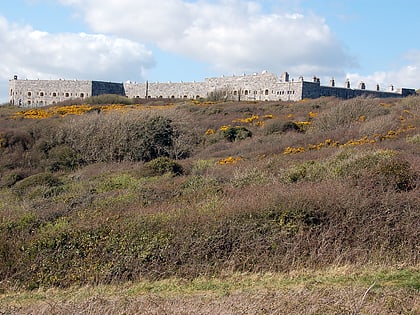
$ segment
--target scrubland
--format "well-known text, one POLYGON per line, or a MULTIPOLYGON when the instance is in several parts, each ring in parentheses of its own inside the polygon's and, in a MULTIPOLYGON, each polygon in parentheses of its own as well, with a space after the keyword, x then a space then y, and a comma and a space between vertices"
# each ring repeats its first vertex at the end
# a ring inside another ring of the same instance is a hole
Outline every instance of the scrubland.
POLYGON ((66 105, 27 110, 6 106, 0 108, 0 314, 103 314, 418 314, 420 310, 420 193, 420 96, 402 99, 359 98, 348 100, 325 98, 295 102, 224 102, 186 101, 171 103, 165 100, 104 104, 99 97, 91 104, 66 105))

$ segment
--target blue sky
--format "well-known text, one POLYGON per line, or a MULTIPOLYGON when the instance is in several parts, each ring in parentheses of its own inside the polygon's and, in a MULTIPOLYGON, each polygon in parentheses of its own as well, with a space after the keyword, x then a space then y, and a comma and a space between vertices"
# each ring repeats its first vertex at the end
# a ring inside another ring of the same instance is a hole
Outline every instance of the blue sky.
POLYGON ((316 74, 325 85, 333 76, 338 85, 348 77, 355 87, 361 80, 371 89, 378 83, 384 90, 391 83, 398 87, 420 88, 420 43, 417 39, 420 21, 417 16, 420 11, 420 2, 413 0, 267 0, 253 1, 231 0, 117 0, 15 0, 2 2, 0 10, 0 103, 7 102, 8 81, 16 73, 20 78, 37 79, 86 79, 116 81, 200 81, 207 77, 268 71, 279 75, 286 70, 295 78, 301 75, 308 79, 316 74))

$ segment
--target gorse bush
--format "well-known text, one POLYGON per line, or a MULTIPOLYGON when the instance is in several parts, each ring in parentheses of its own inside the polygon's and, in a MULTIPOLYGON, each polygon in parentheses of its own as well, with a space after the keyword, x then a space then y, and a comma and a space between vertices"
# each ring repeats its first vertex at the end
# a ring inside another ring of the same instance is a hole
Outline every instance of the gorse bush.
POLYGON ((301 130, 301 129, 295 122, 291 121, 285 121, 277 119, 273 120, 272 120, 265 123, 265 134, 267 135, 279 133, 284 133, 290 131, 295 131, 297 132, 301 130))
POLYGON ((239 140, 243 140, 247 138, 252 136, 252 132, 246 128, 241 126, 229 126, 227 127, 222 129, 221 132, 222 136, 226 139, 231 142, 239 140))
POLYGON ((145 164, 145 168, 150 172, 150 175, 155 176, 162 175, 168 173, 170 173, 176 175, 181 175, 183 172, 183 168, 180 164, 173 160, 167 157, 159 157, 145 164))
MULTIPOLYGON (((83 162, 88 163, 114 161, 149 161, 161 156, 172 156, 175 142, 177 138, 181 136, 181 131, 177 130, 171 119, 159 115, 153 116, 136 116, 120 114, 114 115, 90 115, 76 118, 63 126, 57 135, 57 143, 70 147, 83 162)), ((189 153, 186 147, 185 156, 189 153)), ((191 148, 193 144, 185 144, 191 148)))

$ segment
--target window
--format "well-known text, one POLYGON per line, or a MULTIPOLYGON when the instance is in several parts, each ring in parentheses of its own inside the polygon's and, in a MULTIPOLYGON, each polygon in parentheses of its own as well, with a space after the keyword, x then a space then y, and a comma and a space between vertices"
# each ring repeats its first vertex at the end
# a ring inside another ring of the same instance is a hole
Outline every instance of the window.
POLYGON ((53 97, 57 97, 57 93, 55 92, 53 92, 52 95, 53 97))
POLYGON ((27 94, 28 97, 31 97, 32 96, 32 92, 28 91, 27 94))
POLYGON ((44 96, 44 92, 40 92, 40 96, 43 97, 44 96))
POLYGON ((236 96, 237 95, 237 91, 234 91, 234 95, 236 96))
POLYGON ((65 93, 65 97, 69 97, 71 95, 69 93, 65 93))
POLYGON ((84 98, 84 93, 80 93, 80 98, 84 98))
POLYGON ((246 95, 248 95, 248 90, 245 90, 244 93, 246 95))
POLYGON ((14 95, 13 94, 13 90, 11 88, 10 92, 10 96, 14 95))
POLYGON ((265 91, 265 95, 268 95, 269 94, 269 90, 267 88, 265 91))

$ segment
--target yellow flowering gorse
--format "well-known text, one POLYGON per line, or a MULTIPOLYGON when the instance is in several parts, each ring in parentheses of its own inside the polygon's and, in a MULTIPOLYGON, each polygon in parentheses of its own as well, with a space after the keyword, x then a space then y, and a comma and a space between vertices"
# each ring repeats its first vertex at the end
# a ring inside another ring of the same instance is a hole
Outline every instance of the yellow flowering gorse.
POLYGON ((133 105, 112 104, 110 105, 82 105, 60 106, 55 106, 43 108, 31 109, 17 112, 11 117, 16 118, 41 119, 53 117, 55 116, 64 117, 68 115, 82 115, 87 113, 93 110, 97 110, 103 112, 118 111, 141 110, 153 109, 154 110, 166 109, 170 108, 174 106, 173 104, 155 106, 133 105))
POLYGON ((220 165, 230 164, 234 164, 241 160, 243 158, 239 157, 234 157, 230 156, 224 159, 219 160, 217 163, 220 165))

